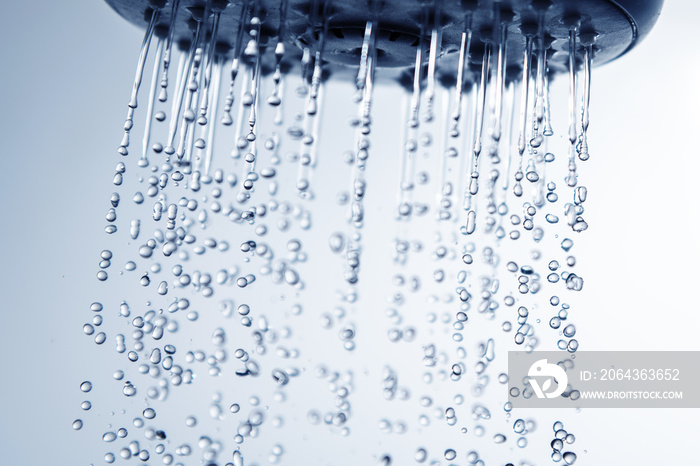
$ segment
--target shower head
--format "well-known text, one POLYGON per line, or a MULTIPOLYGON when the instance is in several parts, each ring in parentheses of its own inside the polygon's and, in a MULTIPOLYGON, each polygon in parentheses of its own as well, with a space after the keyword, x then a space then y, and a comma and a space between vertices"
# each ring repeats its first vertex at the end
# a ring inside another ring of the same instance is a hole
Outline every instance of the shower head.
MULTIPOLYGON (((274 49, 279 41, 286 45, 285 61, 289 67, 299 63, 305 47, 318 41, 320 30, 326 29, 323 60, 332 65, 326 70, 335 73, 359 64, 363 49, 363 40, 368 21, 374 22, 377 60, 377 68, 409 68, 415 65, 415 56, 422 37, 429 36, 432 28, 437 28, 441 36, 438 65, 442 75, 451 75, 457 64, 462 33, 468 29, 472 35, 471 61, 479 63, 486 44, 506 40, 506 63, 516 64, 522 56, 525 36, 542 36, 547 50, 549 71, 555 73, 567 70, 568 32, 574 28, 583 44, 593 43, 592 65, 599 65, 621 57, 649 33, 659 15, 664 0, 589 0, 581 1, 533 0, 458 0, 446 1, 404 0, 331 1, 315 0, 212 0, 170 0, 169 5, 163 0, 105 0, 125 19, 141 27, 147 27, 153 9, 160 9, 156 34, 165 35, 175 13, 172 35, 175 41, 183 45, 191 42, 195 23, 205 14, 219 16, 217 51, 223 54, 235 54, 247 37, 238 33, 242 24, 257 16, 260 20, 260 46, 274 49)), ((508 67, 517 80, 519 65, 508 67)))
MULTIPOLYGON (((521 181, 538 182, 535 164, 554 161, 551 153, 544 154, 545 138, 554 134, 550 116, 549 83, 552 75, 567 73, 569 86, 567 187, 577 187, 576 154, 582 162, 589 159, 587 135, 592 67, 616 59, 631 49, 651 30, 660 12, 663 0, 432 0, 106 0, 122 17, 146 28, 119 153, 127 156, 137 97, 151 40, 157 39, 140 166, 146 167, 155 100, 166 102, 172 48, 181 49, 167 139, 151 147, 155 153, 165 152, 166 169, 171 170, 171 160, 198 184, 200 175, 208 182, 215 126, 207 122, 216 115, 220 96, 225 96, 220 122, 227 127, 234 123, 232 112, 237 83, 241 83, 234 158, 244 157, 251 167, 242 198, 243 203, 257 178, 254 168, 262 76, 272 85, 272 93, 263 101, 276 109, 275 125, 282 124, 283 81, 293 67, 301 70, 297 96, 307 99, 302 129, 290 128, 293 139, 304 136, 300 159, 304 170, 312 168, 313 137, 310 133, 320 111, 319 96, 328 75, 354 78, 360 115, 355 119, 358 135, 356 159, 362 168, 367 155, 374 82, 379 79, 397 80, 410 96, 405 117, 406 151, 410 152, 422 110, 425 124, 436 120, 436 108, 442 107, 441 123, 452 144, 463 136, 471 148, 472 160, 463 209, 468 211, 465 234, 473 233, 476 213, 470 199, 477 194, 481 148, 486 147, 495 166, 500 163, 499 150, 504 157, 517 150, 514 192, 517 198, 523 195, 521 181), (228 92, 220 93, 220 79, 226 62, 231 62, 228 92), (472 119, 463 117, 467 94, 474 96, 472 119), (447 93, 448 104, 437 103, 438 83, 447 93), (515 84, 519 87, 520 98, 513 97, 515 84), (517 99, 518 126, 513 125, 517 99), (202 135, 194 140, 196 127, 202 135), (530 161, 523 167, 526 151, 530 161)), ((573 231, 586 229, 581 201, 567 211, 573 231)), ((301 174, 297 183, 300 196, 311 196, 308 180, 301 174)), ((410 215, 411 208, 402 201, 399 215, 410 215)), ((458 151, 454 145, 444 152, 455 158, 458 151)), ((407 182, 401 189, 411 190, 413 185, 407 182)))

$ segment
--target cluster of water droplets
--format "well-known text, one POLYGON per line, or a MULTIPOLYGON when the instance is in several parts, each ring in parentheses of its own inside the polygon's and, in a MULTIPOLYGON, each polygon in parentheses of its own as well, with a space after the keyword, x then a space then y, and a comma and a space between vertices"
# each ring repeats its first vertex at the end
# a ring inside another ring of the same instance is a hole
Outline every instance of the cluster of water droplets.
MULTIPOLYGON (((537 429, 536 419, 513 419, 507 396, 529 395, 506 375, 506 351, 559 348, 564 359, 579 348, 571 307, 562 298, 583 288, 583 278, 576 274, 572 235, 588 228, 582 216, 587 189, 579 185, 576 161, 589 159, 587 138, 592 36, 579 35, 576 20, 570 23, 570 116, 567 136, 569 156, 563 169, 556 161, 549 95, 548 51, 543 24, 524 33, 522 77, 506 76, 508 18, 497 18, 493 41, 486 43, 476 64, 469 12, 462 32, 454 81, 440 81, 438 56, 443 52, 439 10, 425 13, 410 84, 405 90, 398 138, 373 121, 377 82, 379 20, 371 19, 365 25, 357 72, 351 86, 326 81, 324 56, 328 22, 326 7, 313 10, 299 67, 285 67, 284 20, 288 2, 281 1, 277 43, 262 44, 263 13, 255 2, 244 2, 236 41, 226 55, 220 53, 217 36, 222 5, 208 1, 203 11, 185 10, 176 1, 153 8, 140 54, 106 217, 109 248, 99 252, 97 279, 106 284, 82 331, 99 345, 111 340, 121 363, 110 380, 92 380, 103 392, 120 394, 119 409, 87 399, 72 429, 102 429, 106 463, 136 459, 174 464, 313 464, 328 460, 343 465, 346 455, 383 464, 529 464, 527 450, 537 429), (157 42, 140 156, 129 157, 141 83, 152 41, 157 42), (322 108, 327 86, 346 90, 355 108, 343 137, 321 133, 321 122, 332 128, 341 110, 322 108), (189 14, 193 39, 181 50, 176 49, 172 25, 156 35, 161 8, 171 8, 171 21, 189 14), (395 159, 385 152, 373 172, 368 154, 388 141, 394 143, 395 159), (577 54, 583 57, 582 105, 577 99, 577 54), (112 411, 108 422, 94 414, 93 404, 112 411), (558 183, 571 189, 562 210, 558 183), (229 91, 220 91, 229 56, 229 91), (271 70, 263 66, 264 53, 275 55, 271 70), (387 185, 398 195, 381 198, 387 185), (233 144, 229 156, 218 148, 233 144)), ((573 465, 573 436, 556 421, 551 459, 573 465)), ((85 381, 79 389, 90 394, 94 383, 85 381)), ((575 389, 563 394, 576 401, 575 389)))

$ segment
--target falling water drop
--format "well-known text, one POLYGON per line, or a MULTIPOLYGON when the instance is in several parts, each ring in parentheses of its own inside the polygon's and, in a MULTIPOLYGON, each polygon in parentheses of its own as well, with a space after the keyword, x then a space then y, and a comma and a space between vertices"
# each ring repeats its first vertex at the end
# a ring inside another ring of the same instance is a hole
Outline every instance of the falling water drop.
POLYGON ((139 161, 139 166, 148 166, 148 161, 147 156, 151 133, 151 129, 155 104, 156 92, 159 70, 163 57, 163 40, 159 37, 157 42, 156 53, 156 65, 154 66, 149 96, 147 113, 145 121, 144 133, 141 158, 139 161))
POLYGON ((200 97, 200 102, 199 116, 196 122, 200 125, 206 125, 208 121, 207 117, 207 113, 209 109, 210 97, 209 99, 211 85, 213 68, 215 60, 214 55, 218 33, 221 11, 217 8, 214 13, 213 23, 211 29, 209 42, 207 46, 207 51, 204 75, 203 77, 204 81, 203 91, 200 97))
POLYGON ((365 27, 363 38, 363 42, 361 50, 360 60, 360 64, 356 81, 356 87, 358 91, 362 91, 364 88, 367 80, 368 68, 369 53, 371 45, 375 38, 374 27, 374 21, 367 21, 365 27))
POLYGON ((146 59, 155 27, 157 21, 159 17, 160 9, 157 8, 152 10, 151 17, 143 40, 139 57, 132 91, 130 100, 128 104, 128 112, 124 128, 125 132, 124 137, 120 146, 120 153, 124 156, 129 144, 129 132, 133 125, 133 121, 134 111, 137 106, 137 98, 142 79, 146 59))
POLYGON ((503 21, 500 26, 497 61, 496 78, 495 101, 493 107, 492 130, 492 138, 496 144, 500 141, 502 130, 503 95, 505 86, 506 64, 506 60, 507 56, 506 51, 508 25, 507 21, 503 21))
POLYGON ((475 131, 471 171, 469 189, 469 193, 473 196, 478 193, 479 161, 482 148, 482 136, 485 113, 485 107, 487 88, 487 78, 489 74, 490 54, 491 46, 487 43, 483 54, 482 61, 480 80, 477 97, 477 110, 475 126, 475 131))
POLYGON ((523 62, 523 67, 522 80, 520 84, 521 90, 519 129, 519 133, 517 145, 519 157, 518 169, 515 176, 516 182, 514 189, 514 193, 518 196, 522 195, 522 188, 519 188, 522 175, 523 154, 526 147, 526 126, 527 120, 528 98, 530 82, 532 46, 532 31, 522 31, 526 35, 525 42, 526 40, 523 62))
POLYGON ((583 100, 581 116, 581 137, 579 153, 579 160, 586 161, 590 157, 589 152, 587 134, 589 123, 590 90, 591 88, 591 64, 593 45, 595 38, 595 34, 587 34, 581 36, 581 42, 584 47, 583 68, 583 100))
POLYGON ((175 23, 176 23, 180 0, 174 0, 171 5, 171 9, 170 22, 168 28, 168 32, 165 49, 163 57, 163 71, 160 85, 161 89, 159 95, 159 101, 164 102, 167 100, 168 72, 171 59, 172 47, 175 29, 175 23))
POLYGON ((230 73, 231 81, 229 91, 225 99, 224 112, 221 119, 221 123, 227 126, 232 124, 233 120, 230 114, 234 100, 234 87, 240 64, 240 60, 241 48, 243 39, 245 18, 248 12, 249 3, 247 0, 243 3, 238 20, 238 28, 234 45, 234 50, 230 73))
POLYGON ((546 56, 545 37, 544 10, 539 10, 538 15, 537 26, 538 30, 537 35, 537 64, 535 86, 536 93, 535 98, 533 121, 533 132, 531 145, 538 148, 542 142, 542 138, 539 132, 541 130, 545 112, 545 76, 547 72, 546 56))
POLYGON ((424 120, 428 122, 432 121, 434 117, 434 104, 436 84, 436 79, 435 75, 438 55, 441 51, 442 33, 440 10, 441 3, 437 2, 435 7, 433 28, 431 32, 430 45, 428 60, 427 85, 426 90, 426 106, 424 120))
POLYGON ((577 131, 576 124, 576 58, 575 54, 576 50, 576 34, 580 21, 578 17, 569 17, 565 20, 569 29, 568 54, 569 95, 569 123, 568 136, 570 144, 569 155, 568 174, 565 180, 568 186, 572 187, 576 186, 577 182, 576 165, 575 166, 577 131))
MULTIPOLYGON (((452 127, 449 134, 453 137, 459 136, 459 122, 461 117, 461 113, 464 87, 464 78, 465 68, 469 62, 472 36, 471 23, 471 13, 467 13, 465 20, 465 29, 462 33, 461 38, 459 55, 457 73, 457 81, 455 85, 455 100, 453 106, 452 117, 452 127)), ((420 65, 417 58, 416 70, 420 70, 420 65)))

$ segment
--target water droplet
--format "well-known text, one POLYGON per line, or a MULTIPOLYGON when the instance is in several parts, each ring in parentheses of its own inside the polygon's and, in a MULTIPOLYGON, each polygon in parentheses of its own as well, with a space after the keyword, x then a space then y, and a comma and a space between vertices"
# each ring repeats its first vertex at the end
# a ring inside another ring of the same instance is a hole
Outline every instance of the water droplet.
POLYGON ((566 452, 564 453, 563 454, 563 458, 567 465, 570 465, 574 464, 577 458, 576 454, 572 452, 566 452))
MULTIPOLYGON (((123 394, 128 397, 134 396, 137 392, 136 389, 130 381, 126 381, 123 387, 123 394)), ((121 380, 121 377, 123 377, 123 372, 118 379, 116 380, 121 380)))

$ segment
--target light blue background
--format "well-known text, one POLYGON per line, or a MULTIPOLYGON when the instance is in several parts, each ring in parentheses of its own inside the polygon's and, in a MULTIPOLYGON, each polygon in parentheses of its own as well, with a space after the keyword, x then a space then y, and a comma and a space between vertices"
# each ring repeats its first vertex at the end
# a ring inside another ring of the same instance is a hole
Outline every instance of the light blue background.
MULTIPOLYGON (((101 444, 93 451, 69 428, 82 398, 77 387, 88 371, 101 363, 100 351, 81 352, 78 343, 94 281, 95 258, 101 249, 104 204, 110 193, 115 146, 118 140, 142 34, 99 0, 61 2, 42 0, 31 2, 6 1, 0 4, 1 69, 0 120, 3 160, 0 182, 0 247, 1 269, 0 344, 3 380, 0 386, 0 465, 85 464, 100 457, 101 444)), ((591 143, 593 158, 586 168, 590 198, 587 204, 589 230, 578 251, 583 276, 587 278, 583 301, 587 313, 576 324, 592 350, 696 350, 700 317, 697 290, 700 277, 700 210, 697 203, 697 182, 700 171, 697 136, 700 125, 700 51, 693 43, 700 7, 696 2, 668 1, 654 33, 625 58, 594 71, 591 143)), ((579 434, 587 437, 588 452, 579 459, 580 464, 690 464, 700 425, 696 410, 589 410, 581 412, 579 434)))

